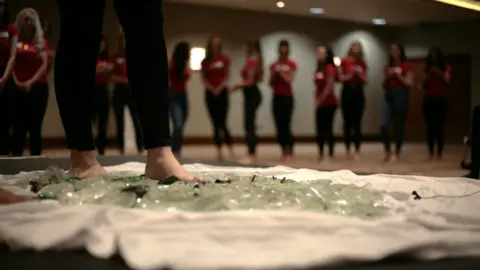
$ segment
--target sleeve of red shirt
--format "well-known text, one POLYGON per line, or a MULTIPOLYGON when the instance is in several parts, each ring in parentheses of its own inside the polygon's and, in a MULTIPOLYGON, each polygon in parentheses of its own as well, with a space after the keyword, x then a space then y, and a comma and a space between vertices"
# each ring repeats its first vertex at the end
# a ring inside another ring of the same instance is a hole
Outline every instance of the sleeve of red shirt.
POLYGON ((290 66, 294 72, 295 71, 297 70, 297 65, 295 61, 290 61, 290 66))
POLYGON ((404 62, 402 66, 402 69, 404 73, 407 73, 411 71, 411 66, 408 62, 404 62))
POLYGON ((365 72, 368 70, 368 67, 365 61, 361 61, 361 66, 365 72))
POLYGON ((334 65, 328 65, 326 69, 326 77, 334 77, 335 79, 336 75, 336 71, 334 65))
POLYGON ((16 27, 12 24, 9 24, 8 27, 8 32, 9 32, 11 36, 18 36, 18 31, 16 27))

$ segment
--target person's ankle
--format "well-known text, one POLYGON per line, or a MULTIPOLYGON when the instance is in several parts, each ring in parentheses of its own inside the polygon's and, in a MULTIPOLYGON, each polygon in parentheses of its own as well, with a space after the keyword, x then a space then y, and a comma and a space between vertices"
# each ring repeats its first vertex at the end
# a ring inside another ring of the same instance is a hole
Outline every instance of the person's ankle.
POLYGON ((163 159, 171 157, 174 157, 172 152, 171 147, 167 146, 163 146, 165 147, 157 147, 152 149, 148 149, 147 152, 147 163, 150 162, 157 162, 163 159))
POLYGON ((70 152, 70 156, 72 164, 72 166, 81 167, 89 167, 94 166, 98 164, 96 152, 94 150, 88 151, 71 150, 70 152))

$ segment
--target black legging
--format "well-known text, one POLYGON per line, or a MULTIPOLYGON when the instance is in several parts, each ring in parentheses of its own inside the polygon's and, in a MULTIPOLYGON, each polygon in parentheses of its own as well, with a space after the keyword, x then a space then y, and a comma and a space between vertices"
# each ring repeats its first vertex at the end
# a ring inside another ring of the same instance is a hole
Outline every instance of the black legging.
POLYGON ((262 96, 257 84, 249 87, 244 88, 244 125, 248 150, 248 154, 252 155, 256 153, 256 147, 259 140, 256 131, 256 118, 257 112, 259 107, 262 102, 262 96))
POLYGON ((219 149, 225 142, 228 146, 232 146, 232 139, 226 123, 229 107, 228 91, 225 87, 216 97, 210 90, 206 89, 205 96, 207 107, 209 114, 213 127, 213 136, 214 142, 219 149))
POLYGON ((425 97, 423 103, 423 112, 425 119, 426 123, 427 139, 429 153, 432 157, 435 153, 440 156, 443 154, 444 142, 444 127, 446 119, 447 111, 447 98, 435 98, 425 97), (435 150, 435 144, 438 147, 435 150))
POLYGON ((125 120, 125 107, 127 106, 130 112, 131 117, 133 124, 135 132, 136 143, 138 151, 141 151, 143 148, 142 133, 137 111, 130 91, 129 85, 124 83, 120 83, 115 85, 112 100, 113 107, 116 125, 116 143, 118 148, 123 152, 125 141, 124 143, 125 120))
POLYGON ((97 127, 97 134, 95 142, 98 151, 100 155, 104 155, 105 150, 107 142, 108 122, 110 106, 109 101, 108 85, 106 83, 102 84, 95 84, 94 104, 93 109, 92 121, 97 127))
POLYGON ((334 116, 338 105, 326 105, 324 106, 318 106, 316 109, 316 139, 319 149, 320 155, 323 156, 324 152, 324 146, 326 142, 329 147, 329 155, 333 157, 334 151, 334 145, 333 126, 334 116))
POLYGON ((351 145, 353 141, 356 151, 360 150, 362 139, 361 125, 364 112, 365 104, 365 99, 363 85, 359 84, 355 86, 345 85, 343 88, 341 95, 341 106, 344 123, 344 138, 347 151, 350 151, 351 145))
MULTIPOLYGON (((11 151, 11 132, 13 120, 13 112, 14 108, 13 103, 13 94, 15 87, 14 83, 11 77, 10 77, 2 88, 0 88, 0 156, 6 156, 10 155, 11 151)), ((5 67, 0 67, 0 75, 4 74, 5 67)))
POLYGON ((294 142, 292 134, 291 129, 292 116, 294 107, 294 100, 292 96, 274 95, 273 98, 273 112, 277 138, 279 144, 282 149, 284 156, 291 155, 293 154, 293 146, 294 142))
POLYGON ((17 87, 14 91, 14 102, 15 106, 14 113, 14 117, 12 133, 12 155, 17 156, 23 156, 27 135, 28 133, 29 141, 29 148, 31 156, 36 156, 41 155, 42 149, 42 136, 41 134, 44 116, 46 111, 48 100, 48 95, 49 89, 48 84, 45 83, 33 85, 29 92, 17 87))
MULTIPOLYGON (((58 0, 60 15, 60 38, 57 49, 55 64, 55 86, 58 105, 66 135, 68 149, 86 151, 95 150, 92 132, 91 118, 95 92, 95 69, 102 34, 105 0, 88 1, 74 6, 71 1, 63 0, 58 0), (74 58, 76 63, 71 64, 74 58)), ((163 33, 163 0, 144 0, 140 1, 122 0, 114 0, 114 6, 125 34, 126 46, 127 69, 130 84, 142 127, 145 147, 147 149, 170 145, 169 107, 168 90, 168 64, 167 55, 163 33)))

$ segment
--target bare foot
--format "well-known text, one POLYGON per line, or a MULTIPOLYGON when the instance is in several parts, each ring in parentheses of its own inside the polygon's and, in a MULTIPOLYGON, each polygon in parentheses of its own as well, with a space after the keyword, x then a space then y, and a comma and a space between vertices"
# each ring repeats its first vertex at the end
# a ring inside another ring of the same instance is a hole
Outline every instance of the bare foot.
POLYGON ((217 161, 224 161, 224 157, 223 153, 222 148, 219 148, 217 151, 217 161))
POLYGON ((108 172, 99 164, 97 160, 95 151, 83 151, 71 150, 71 165, 68 174, 71 177, 82 179, 90 177, 99 176, 107 176, 108 172))
POLYGON ((169 177, 173 176, 177 177, 180 181, 185 182, 205 182, 203 178, 196 177, 187 172, 177 160, 171 151, 171 147, 160 147, 156 148, 147 150, 147 162, 145 170, 145 176, 151 179, 158 180, 162 180, 169 177))
POLYGON ((228 148, 229 154, 229 158, 232 160, 236 160, 236 158, 237 160, 236 155, 234 151, 232 146, 229 146, 228 148))
POLYGON ((290 163, 294 161, 295 159, 293 155, 287 155, 283 157, 282 157, 281 161, 285 163, 290 163))
POLYGON ((247 165, 250 164, 255 164, 256 162, 257 161, 255 156, 247 156, 242 158, 237 161, 238 163, 247 165))

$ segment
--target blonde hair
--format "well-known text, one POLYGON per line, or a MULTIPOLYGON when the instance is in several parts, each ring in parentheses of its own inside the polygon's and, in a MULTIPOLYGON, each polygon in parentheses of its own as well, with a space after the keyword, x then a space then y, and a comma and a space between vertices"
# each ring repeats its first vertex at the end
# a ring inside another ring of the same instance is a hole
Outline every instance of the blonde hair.
POLYGON ((39 49, 43 49, 45 41, 44 40, 44 35, 43 30, 38 13, 35 9, 31 8, 27 8, 23 9, 17 14, 15 24, 16 28, 20 31, 24 23, 25 18, 29 13, 33 15, 34 31, 34 36, 32 40, 31 40, 34 45, 39 49))

